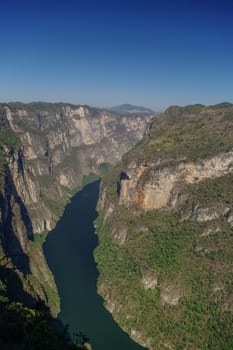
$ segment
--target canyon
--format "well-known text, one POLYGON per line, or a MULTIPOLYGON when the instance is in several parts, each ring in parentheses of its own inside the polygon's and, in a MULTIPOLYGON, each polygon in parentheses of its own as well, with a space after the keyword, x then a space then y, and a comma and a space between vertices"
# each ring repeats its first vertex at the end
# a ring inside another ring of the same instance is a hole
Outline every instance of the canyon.
POLYGON ((17 103, 0 104, 2 148, 1 235, 2 249, 15 267, 24 285, 24 289, 36 299, 41 298, 50 306, 52 312, 55 316, 59 311, 59 300, 54 279, 46 263, 42 250, 42 244, 48 232, 53 229, 70 198, 87 183, 97 178, 120 160, 122 155, 141 139, 150 125, 152 115, 128 116, 120 115, 111 111, 92 108, 88 106, 76 106, 68 104, 57 103, 57 104, 39 102, 27 104, 17 103), (16 140, 12 147, 12 140, 16 140))
MULTIPOLYGON (((203 349, 208 350, 231 349, 233 345, 231 325, 233 321, 232 294, 233 269, 232 252, 233 213, 232 198, 233 174, 233 105, 225 103, 214 106, 193 105, 184 107, 172 106, 159 115, 145 114, 120 114, 107 110, 61 103, 53 104, 39 102, 30 104, 12 103, 0 104, 1 182, 1 221, 0 230, 2 259, 7 258, 10 266, 18 275, 23 285, 23 290, 37 300, 43 299, 55 317, 61 308, 54 278, 46 262, 42 247, 47 235, 55 226, 72 196, 87 184, 101 177, 100 190, 95 227, 99 242, 94 254, 98 270, 98 293, 104 298, 106 308, 111 312, 116 322, 137 342, 150 350, 203 349)), ((15 291, 18 300, 23 300, 23 296, 15 291)))

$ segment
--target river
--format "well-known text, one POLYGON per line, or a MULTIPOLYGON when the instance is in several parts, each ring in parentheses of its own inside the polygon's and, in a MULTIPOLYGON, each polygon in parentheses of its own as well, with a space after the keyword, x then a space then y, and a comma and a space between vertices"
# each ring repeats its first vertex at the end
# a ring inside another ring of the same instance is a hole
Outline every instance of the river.
POLYGON ((75 195, 67 206, 62 217, 56 226, 54 230, 50 232, 44 245, 44 251, 48 264, 54 275, 61 301, 61 313, 58 315, 64 324, 69 324, 70 334, 82 332, 89 337, 93 350, 141 350, 145 349, 130 339, 128 335, 121 330, 110 314, 103 306, 103 300, 97 293, 96 288, 98 273, 93 256, 93 252, 98 243, 98 239, 94 229, 93 222, 97 218, 96 206, 99 189, 99 182, 94 182, 84 187, 84 189, 75 195))

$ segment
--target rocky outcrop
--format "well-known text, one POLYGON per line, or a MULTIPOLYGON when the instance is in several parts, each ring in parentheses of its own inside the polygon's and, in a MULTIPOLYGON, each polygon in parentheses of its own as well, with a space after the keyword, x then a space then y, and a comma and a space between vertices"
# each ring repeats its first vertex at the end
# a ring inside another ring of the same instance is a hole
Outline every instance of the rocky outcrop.
POLYGON ((145 271, 143 274, 142 278, 142 282, 145 289, 154 289, 158 284, 158 276, 152 271, 145 271))
MULTIPOLYGON (((154 163, 138 165, 134 162, 129 164, 128 168, 126 170, 126 176, 120 182, 120 204, 129 205, 131 201, 137 203, 144 210, 150 210, 164 208, 172 209, 176 207, 180 194, 177 188, 181 183, 182 186, 190 184, 196 184, 207 179, 217 178, 233 172, 233 150, 210 158, 204 159, 198 162, 192 162, 178 161, 175 166, 164 166, 162 159, 154 163)), ((201 218, 201 214, 195 213, 200 217, 199 220, 204 220, 205 217, 201 218)), ((213 219, 216 215, 212 214, 213 219)))
POLYGON ((162 305, 166 304, 175 306, 176 305, 177 305, 180 299, 183 295, 183 294, 180 288, 176 284, 176 283, 169 281, 167 281, 161 284, 161 293, 160 298, 161 296, 161 301, 162 305))

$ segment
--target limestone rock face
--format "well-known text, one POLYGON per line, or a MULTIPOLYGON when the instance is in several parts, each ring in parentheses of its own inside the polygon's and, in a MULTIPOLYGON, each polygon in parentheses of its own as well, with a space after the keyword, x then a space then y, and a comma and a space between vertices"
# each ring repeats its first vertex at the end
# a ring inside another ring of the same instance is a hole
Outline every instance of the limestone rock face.
POLYGON ((125 116, 109 111, 94 109, 87 106, 77 106, 62 104, 51 104, 37 103, 28 105, 18 104, 3 105, 9 125, 17 133, 20 138, 22 146, 18 154, 7 153, 8 166, 14 183, 21 198, 27 207, 32 223, 33 232, 42 232, 50 230, 57 218, 56 210, 51 209, 51 202, 67 201, 67 190, 74 191, 82 186, 84 176, 93 173, 99 174, 102 168, 107 164, 113 165, 121 159, 122 155, 143 137, 153 116, 125 116))
POLYGON ((143 273, 142 282, 145 289, 154 289, 158 284, 158 276, 154 273, 150 271, 147 271, 143 273))
MULTIPOLYGON (((2 192, 0 232, 1 242, 6 254, 11 257, 21 276, 29 276, 29 282, 25 284, 25 288, 34 289, 33 295, 48 301, 48 295, 57 294, 54 280, 44 258, 41 245, 34 243, 36 235, 42 235, 52 230, 70 197, 88 181, 104 172, 106 168, 113 165, 121 159, 122 155, 126 152, 143 137, 149 126, 153 116, 133 115, 125 116, 106 110, 96 109, 86 106, 76 106, 68 104, 51 104, 42 102, 28 104, 14 103, 0 104, 0 121, 16 134, 20 140, 20 146, 14 149, 3 144, 5 163, 5 187, 2 192)), ((56 305, 51 305, 53 314, 57 314, 59 306, 57 301, 56 305)))
MULTIPOLYGON (((181 161, 171 167, 164 167, 162 162, 152 163, 145 165, 135 165, 134 169, 131 163, 126 171, 126 177, 120 181, 120 203, 127 205, 131 202, 135 202, 141 206, 143 210, 159 209, 165 207, 174 208, 177 204, 177 198, 175 198, 175 194, 176 188, 180 183, 185 184, 195 184, 205 180, 219 177, 233 172, 233 151, 228 151, 230 152, 220 154, 216 156, 201 160, 200 162, 187 162, 181 161)), ((204 212, 198 214, 200 221, 205 219, 204 212)), ((213 218, 218 214, 211 214, 213 218)))
POLYGON ((40 189, 37 182, 33 181, 33 178, 25 170, 24 166, 23 154, 21 150, 13 152, 5 147, 4 151, 6 159, 5 166, 5 187, 1 194, 1 212, 0 231, 1 245, 5 254, 12 262, 18 275, 22 282, 23 290, 36 300, 42 299, 50 306, 51 312, 55 317, 59 311, 59 305, 56 285, 51 272, 49 269, 44 257, 41 245, 34 243, 34 235, 41 227, 44 231, 51 229, 51 219, 52 215, 50 211, 43 208, 46 213, 46 216, 37 221, 31 221, 32 209, 42 212, 41 207, 40 189), (47 294, 48 291, 57 296, 53 304, 50 304, 47 294))

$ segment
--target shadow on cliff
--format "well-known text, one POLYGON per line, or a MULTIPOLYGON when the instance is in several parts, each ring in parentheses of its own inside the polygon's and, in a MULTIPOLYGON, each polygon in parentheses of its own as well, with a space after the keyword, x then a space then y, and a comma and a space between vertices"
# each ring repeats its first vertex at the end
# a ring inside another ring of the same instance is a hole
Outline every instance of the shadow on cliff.
POLYGON ((64 326, 60 320, 55 319, 51 316, 50 309, 46 306, 44 301, 32 297, 31 295, 24 291, 22 282, 16 272, 10 268, 7 267, 7 258, 0 258, 0 282, 3 282, 6 287, 6 290, 0 286, 0 348, 13 350, 24 349, 34 350, 43 349, 56 349, 58 350, 73 349, 73 347, 69 346, 67 341, 68 337, 67 332, 67 327, 64 326), (26 309, 25 307, 29 307, 31 309, 26 309), (17 304, 18 301, 22 304, 17 304))
POLYGON ((0 297, 4 296, 4 292, 6 294, 10 301, 14 301, 23 303, 23 305, 30 307, 35 306, 39 299, 33 298, 33 296, 24 291, 23 285, 21 280, 16 272, 11 268, 7 266, 9 261, 6 257, 6 259, 2 258, 1 260, 0 271, 0 280, 3 281, 6 286, 6 292, 0 290, 0 297))
MULTIPOLYGON (((7 176, 6 183, 8 183, 10 185, 11 189, 10 193, 12 194, 14 200, 18 205, 19 206, 21 219, 24 225, 26 232, 27 238, 31 240, 33 240, 33 229, 31 220, 29 214, 25 205, 22 199, 19 195, 15 186, 9 167, 6 164, 6 172, 7 176)), ((18 171, 22 174, 20 175, 23 176, 23 171, 21 170, 18 171)), ((19 169, 21 168, 20 166, 19 169)))
POLYGON ((1 238, 2 244, 4 251, 5 255, 10 258, 17 269, 22 272, 25 276, 30 273, 29 257, 25 254, 13 225, 14 214, 12 209, 16 204, 19 209, 20 219, 25 229, 26 237, 24 237, 28 239, 33 240, 33 232, 32 223, 30 219, 29 214, 25 205, 22 199, 19 195, 14 184, 10 170, 7 164, 5 167, 6 178, 5 179, 5 198, 0 192, 0 201, 1 209, 3 214, 1 232, 2 230, 1 238))
POLYGON ((127 173, 121 171, 121 172, 118 178, 117 183, 117 191, 118 197, 120 196, 121 188, 121 181, 124 180, 130 180, 129 175, 128 177, 127 173))

